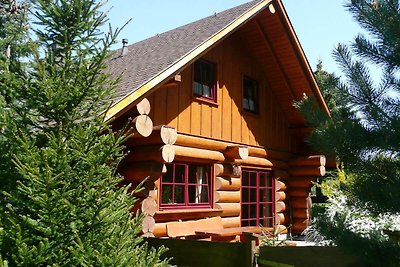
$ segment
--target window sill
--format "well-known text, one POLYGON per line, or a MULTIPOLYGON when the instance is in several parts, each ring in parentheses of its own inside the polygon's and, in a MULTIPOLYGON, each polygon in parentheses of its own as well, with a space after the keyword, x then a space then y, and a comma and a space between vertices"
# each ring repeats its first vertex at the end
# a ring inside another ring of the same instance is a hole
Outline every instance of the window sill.
POLYGON ((204 104, 206 104, 210 106, 218 107, 219 105, 216 101, 209 99, 204 98, 197 96, 193 96, 194 100, 198 102, 200 102, 204 104))
POLYGON ((221 214, 222 210, 218 209, 206 208, 188 208, 184 209, 171 209, 156 211, 154 218, 157 220, 187 220, 194 219, 202 217, 208 217, 217 216, 221 214))

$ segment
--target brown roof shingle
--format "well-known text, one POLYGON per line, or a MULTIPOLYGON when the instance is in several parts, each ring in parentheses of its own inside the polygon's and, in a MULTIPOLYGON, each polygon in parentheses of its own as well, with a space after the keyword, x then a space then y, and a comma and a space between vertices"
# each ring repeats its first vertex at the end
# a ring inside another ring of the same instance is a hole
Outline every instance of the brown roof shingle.
POLYGON ((179 59, 183 57, 213 35, 223 29, 262 0, 255 0, 202 19, 177 28, 133 44, 127 47, 129 52, 121 56, 121 49, 115 51, 110 59, 107 63, 109 72, 114 75, 118 75, 122 73, 122 79, 117 89, 116 96, 116 102, 131 93, 166 69, 179 59))

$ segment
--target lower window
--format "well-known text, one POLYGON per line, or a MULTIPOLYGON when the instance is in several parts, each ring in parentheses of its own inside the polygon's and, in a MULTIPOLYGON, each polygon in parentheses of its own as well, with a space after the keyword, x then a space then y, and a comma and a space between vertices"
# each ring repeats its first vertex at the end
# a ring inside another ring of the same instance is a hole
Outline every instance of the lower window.
POLYGON ((273 180, 271 177, 270 172, 254 170, 242 170, 242 192, 241 215, 241 226, 255 226, 262 225, 266 227, 273 227, 273 216, 274 212, 273 207, 274 207, 273 180))
POLYGON ((167 208, 181 208, 188 207, 209 208, 212 206, 211 191, 211 165, 201 165, 181 163, 174 163, 167 166, 167 172, 161 177, 160 196, 161 196, 160 203, 160 207, 167 208))

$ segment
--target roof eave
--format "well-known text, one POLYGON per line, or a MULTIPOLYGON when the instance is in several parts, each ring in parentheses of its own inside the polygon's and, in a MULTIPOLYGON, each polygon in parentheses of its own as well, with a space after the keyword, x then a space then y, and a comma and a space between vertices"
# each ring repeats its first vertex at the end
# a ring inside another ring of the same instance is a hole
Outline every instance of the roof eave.
POLYGON ((307 59, 300 43, 292 25, 289 19, 286 11, 283 5, 280 0, 276 0, 278 8, 281 12, 281 19, 283 20, 283 24, 286 25, 287 34, 292 42, 293 48, 295 48, 298 58, 309 83, 311 88, 310 89, 314 95, 321 108, 330 116, 330 111, 320 89, 318 85, 309 63, 307 59))

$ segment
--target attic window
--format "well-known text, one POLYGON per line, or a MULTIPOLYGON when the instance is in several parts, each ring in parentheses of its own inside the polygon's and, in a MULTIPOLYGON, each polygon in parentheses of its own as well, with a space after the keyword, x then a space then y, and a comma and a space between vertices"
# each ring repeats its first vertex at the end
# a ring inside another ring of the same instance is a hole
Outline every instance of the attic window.
POLYGON ((243 110, 253 113, 258 114, 259 110, 258 95, 258 85, 257 81, 254 80, 244 76, 243 81, 243 110))
POLYGON ((216 68, 215 64, 209 62, 204 60, 197 60, 194 64, 194 75, 193 92, 194 96, 202 98, 216 102, 216 68))

